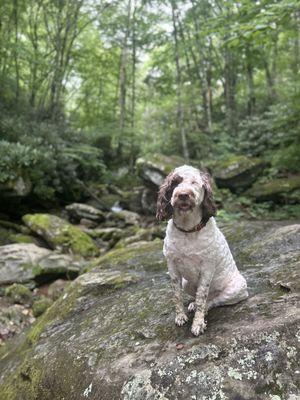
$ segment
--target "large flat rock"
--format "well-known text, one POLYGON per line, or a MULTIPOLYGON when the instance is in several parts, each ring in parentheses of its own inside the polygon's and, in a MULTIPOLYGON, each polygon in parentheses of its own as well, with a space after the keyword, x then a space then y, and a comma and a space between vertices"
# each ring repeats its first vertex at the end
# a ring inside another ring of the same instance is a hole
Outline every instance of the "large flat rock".
POLYGON ((0 246, 0 287, 14 283, 27 283, 31 281, 41 282, 45 282, 53 280, 57 277, 62 276, 73 278, 79 275, 82 271, 85 264, 82 260, 75 260, 72 256, 55 252, 30 243, 22 243, 18 244, 13 244, 2 246, 0 246))
POLYGON ((75 280, 67 292, 42 316, 31 330, 8 345, 2 352, 0 367, 0 400, 64 399, 68 400, 91 399, 95 400, 130 399, 138 400, 175 399, 219 399, 298 400, 300 383, 299 364, 300 321, 299 296, 300 224, 265 222, 245 222, 223 227, 239 266, 248 281, 250 296, 248 300, 236 305, 211 310, 208 315, 208 327, 204 335, 197 338, 191 336, 190 329, 191 321, 181 328, 175 326, 170 284, 161 250, 162 242, 140 243, 127 249, 115 250, 97 260, 89 271, 75 280))

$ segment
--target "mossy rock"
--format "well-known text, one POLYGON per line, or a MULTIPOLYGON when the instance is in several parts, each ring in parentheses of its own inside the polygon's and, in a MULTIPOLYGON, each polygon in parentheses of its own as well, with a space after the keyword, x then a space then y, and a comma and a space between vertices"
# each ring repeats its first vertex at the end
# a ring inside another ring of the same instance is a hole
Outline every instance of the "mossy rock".
POLYGON ((251 186, 252 183, 258 178, 265 167, 266 163, 262 159, 258 158, 252 158, 241 155, 233 155, 225 159, 219 161, 212 166, 213 176, 215 180, 218 187, 223 188, 227 188, 234 192, 241 192, 251 186))
POLYGON ((206 399, 253 399, 260 400, 297 398, 300 381, 296 372, 299 367, 300 308, 298 287, 294 286, 287 290, 270 281, 271 277, 285 277, 285 281, 298 280, 296 259, 300 257, 299 248, 300 225, 290 225, 286 223, 250 222, 235 224, 224 229, 237 260, 248 282, 250 297, 247 301, 235 305, 211 310, 207 316, 208 326, 205 334, 197 338, 191 336, 190 330, 191 320, 183 327, 175 327, 170 281, 164 269, 150 268, 155 252, 160 258, 162 242, 141 244, 128 249, 111 251, 107 257, 99 259, 95 268, 75 280, 66 291, 38 320, 30 331, 3 349, 0 356, 0 400, 62 400, 74 400, 87 398, 92 400, 131 399, 141 400, 164 399, 184 400, 201 398, 206 399))
POLYGON ((53 303, 53 300, 45 296, 42 296, 34 300, 32 307, 32 309, 34 317, 38 317, 42 315, 53 303))
POLYGON ((27 227, 8 221, 4 220, 0 220, 0 246, 15 243, 32 243, 39 244, 37 239, 30 235, 30 231, 27 227))
POLYGON ((275 179, 268 182, 256 182, 251 189, 248 190, 246 194, 254 198, 258 201, 271 201, 285 203, 294 203, 296 204, 300 202, 300 175, 283 178, 275 179))
POLYGON ((146 155, 137 159, 136 164, 137 171, 139 175, 146 184, 150 184, 151 187, 158 187, 162 182, 166 175, 167 175, 175 168, 186 163, 183 158, 176 156, 166 156, 162 154, 157 153, 150 155, 146 155))
POLYGON ((30 289, 24 285, 15 283, 5 289, 5 296, 9 298, 13 303, 24 304, 28 304, 32 303, 33 295, 30 289))
POLYGON ((17 234, 11 234, 9 235, 9 239, 11 243, 32 243, 38 245, 40 244, 39 240, 33 236, 20 233, 15 233, 17 234))
POLYGON ((42 237, 52 248, 60 250, 64 252, 68 252, 79 255, 83 257, 92 257, 98 255, 99 251, 92 239, 85 233, 75 226, 72 225, 66 221, 54 215, 46 214, 28 214, 23 217, 23 222, 34 232, 42 237))
POLYGON ((11 235, 14 234, 14 231, 4 228, 0 226, 0 246, 7 245, 7 244, 11 244, 12 242, 10 238, 11 235))
POLYGON ((163 257, 162 250, 162 241, 158 239, 157 240, 150 242, 139 241, 125 248, 114 249, 92 262, 88 269, 97 268, 105 269, 132 270, 140 270, 153 271, 166 270, 166 263, 163 257))

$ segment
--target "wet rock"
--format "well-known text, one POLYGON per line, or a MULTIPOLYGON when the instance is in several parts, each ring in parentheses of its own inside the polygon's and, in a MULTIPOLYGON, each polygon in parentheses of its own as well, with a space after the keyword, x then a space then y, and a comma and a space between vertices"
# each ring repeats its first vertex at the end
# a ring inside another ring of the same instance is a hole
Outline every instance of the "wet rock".
POLYGON ((59 276, 68 276, 70 279, 76 277, 82 270, 85 264, 82 260, 75 261, 71 256, 67 255, 59 254, 47 249, 39 247, 33 244, 10 244, 12 245, 0 246, 0 286, 15 283, 24 283, 32 281, 40 282, 52 280, 59 276))
POLYGON ((283 203, 285 204, 290 203, 300 203, 300 175, 285 178, 275 179, 271 181, 265 183, 257 182, 245 193, 254 198, 258 201, 271 201, 283 203))
POLYGON ((251 186, 252 183, 258 178, 265 167, 266 163, 262 160, 258 158, 251 158, 244 156, 235 156, 235 155, 225 160, 220 161, 212 167, 212 173, 218 187, 223 188, 227 188, 234 192, 241 192, 251 186))
POLYGON ((0 400, 30 399, 57 400, 63 398, 67 400, 86 398, 94 400, 129 399, 151 400, 156 399, 243 399, 247 400, 298 399, 300 383, 299 368, 300 312, 299 287, 296 283, 289 291, 270 283, 270 279, 278 281, 283 279, 287 282, 299 281, 299 225, 269 222, 236 222, 231 226, 223 226, 240 268, 248 281, 250 296, 248 300, 233 306, 222 307, 211 310, 207 316, 208 327, 204 335, 198 338, 192 337, 190 330, 191 320, 182 328, 175 327, 171 288, 162 254, 162 245, 161 241, 137 245, 131 248, 114 250, 99 258, 87 273, 80 276, 54 304, 40 318, 34 327, 22 338, 5 348, 0 364, 0 400))
POLYGON ((75 226, 72 225, 66 221, 54 215, 46 214, 28 214, 23 217, 24 223, 34 232, 42 237, 49 245, 51 247, 60 251, 76 254, 85 257, 90 257, 98 255, 99 251, 92 239, 85 233, 75 226))
POLYGON ((66 205, 66 210, 71 221, 74 222, 78 222, 82 219, 90 220, 99 223, 99 222, 103 222, 105 219, 105 215, 103 212, 96 208, 86 204, 77 203, 73 203, 67 206, 66 205))

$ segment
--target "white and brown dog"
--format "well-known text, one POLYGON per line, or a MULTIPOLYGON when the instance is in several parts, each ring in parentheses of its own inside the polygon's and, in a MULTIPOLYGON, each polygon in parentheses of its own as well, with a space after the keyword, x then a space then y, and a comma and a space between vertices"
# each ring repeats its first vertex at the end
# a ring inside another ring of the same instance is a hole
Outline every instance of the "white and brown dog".
POLYGON ((208 310, 217 306, 235 304, 247 298, 248 294, 246 281, 237 268, 225 238, 217 226, 213 217, 216 213, 216 207, 213 200, 210 176, 206 173, 201 172, 194 167, 183 165, 168 175, 160 187, 157 204, 157 216, 158 220, 170 219, 167 226, 163 252, 168 262, 168 268, 174 293, 174 299, 176 312, 175 323, 179 326, 183 325, 188 319, 184 309, 182 294, 182 287, 193 299, 188 308, 189 311, 195 311, 191 331, 196 336, 204 332, 206 325, 204 318, 208 310))

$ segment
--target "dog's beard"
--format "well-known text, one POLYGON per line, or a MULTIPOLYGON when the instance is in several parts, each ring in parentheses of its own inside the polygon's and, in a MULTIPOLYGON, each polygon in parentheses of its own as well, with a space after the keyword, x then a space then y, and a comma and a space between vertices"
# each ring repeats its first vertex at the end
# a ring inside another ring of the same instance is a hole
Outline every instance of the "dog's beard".
POLYGON ((174 203, 173 207, 178 210, 178 211, 182 213, 186 213, 193 210, 196 204, 195 203, 193 200, 187 199, 189 200, 178 200, 174 203))

